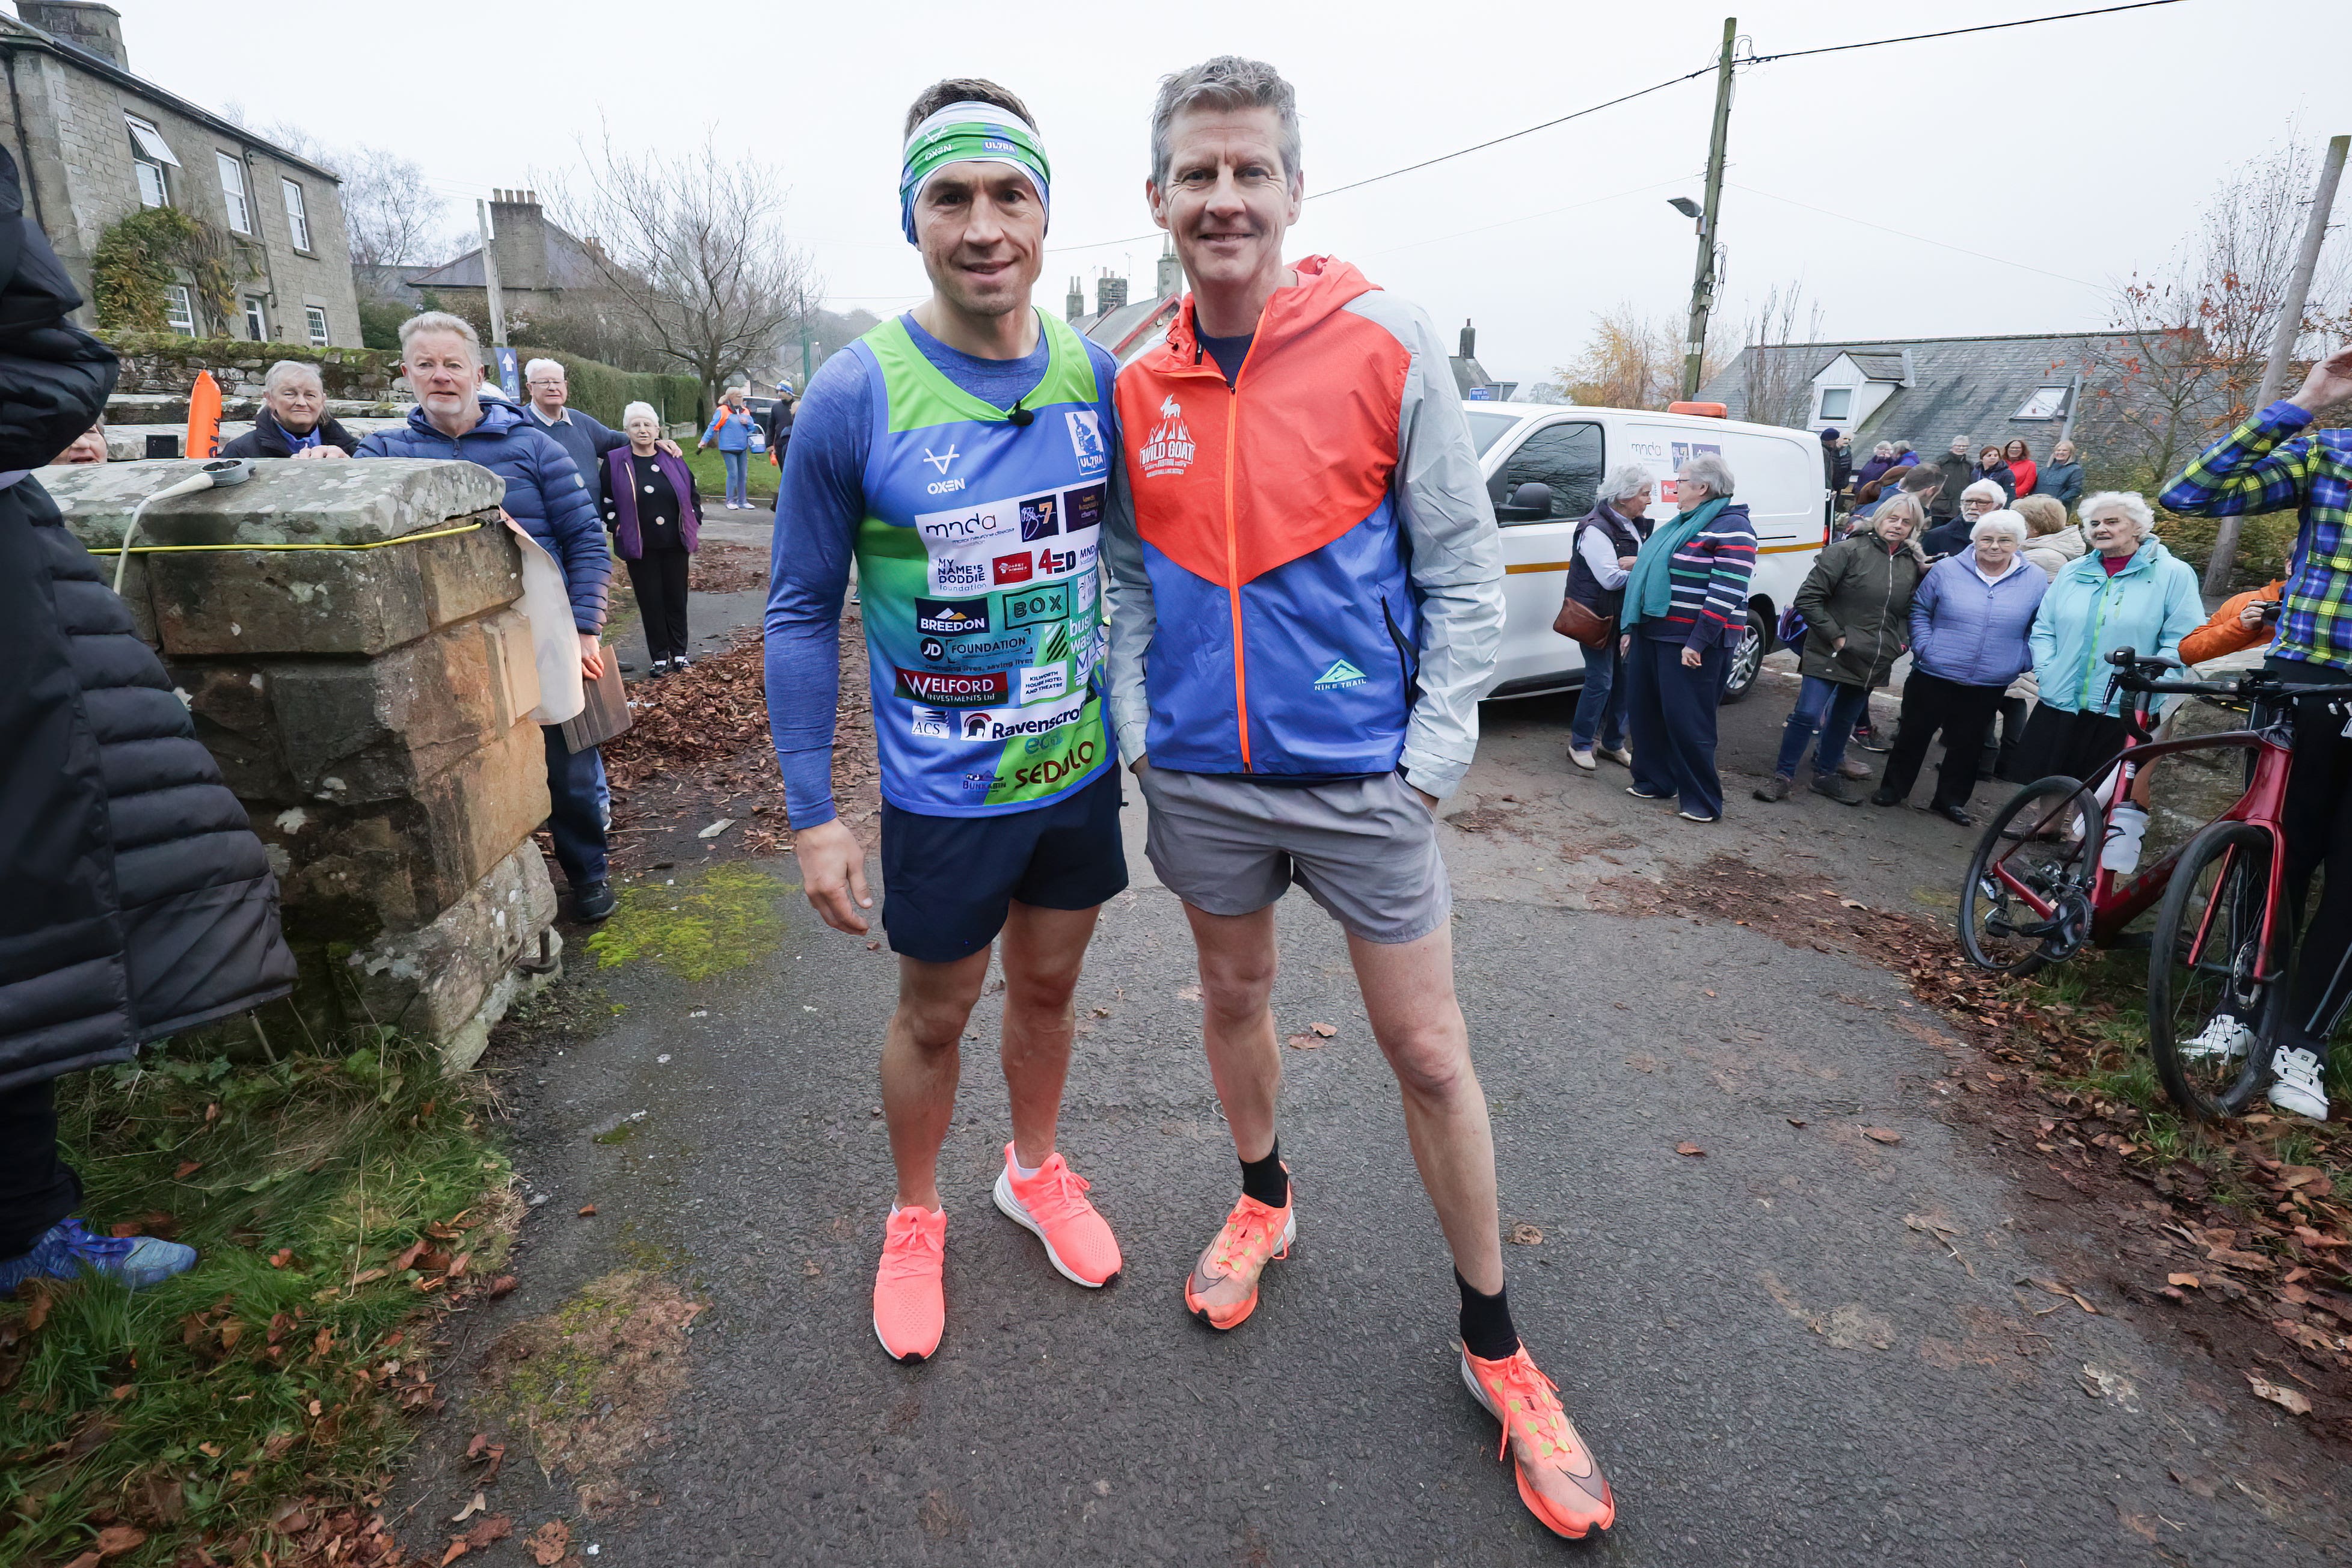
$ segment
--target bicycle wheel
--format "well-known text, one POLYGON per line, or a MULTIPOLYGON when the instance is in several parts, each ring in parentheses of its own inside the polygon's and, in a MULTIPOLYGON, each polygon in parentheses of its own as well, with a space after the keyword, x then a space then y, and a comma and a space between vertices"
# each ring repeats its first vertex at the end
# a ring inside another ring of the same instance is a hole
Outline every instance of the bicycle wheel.
POLYGON ((2268 831, 2249 822, 2220 822, 2202 831, 2181 851, 2160 906, 2152 943, 2148 985, 2150 1049, 2157 1072, 2168 1094, 2181 1109, 2208 1121, 2234 1116, 2252 1100, 2267 1076, 2270 1015, 2284 998, 2285 913, 2281 911, 2269 951, 2263 943, 2274 846, 2268 831))
POLYGON ((2088 938, 2091 915, 2090 892, 2099 847, 2104 841, 2104 820, 2096 800, 2079 780, 2052 776, 2027 785, 1994 817, 1979 842, 1960 890, 1958 924, 1962 950, 1972 964, 1990 972, 2021 977, 2074 955, 2088 938))

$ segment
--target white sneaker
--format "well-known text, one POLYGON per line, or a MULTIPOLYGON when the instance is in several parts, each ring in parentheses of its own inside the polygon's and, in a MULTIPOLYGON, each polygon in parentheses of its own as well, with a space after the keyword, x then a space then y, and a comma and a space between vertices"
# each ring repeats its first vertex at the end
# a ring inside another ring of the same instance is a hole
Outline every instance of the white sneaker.
POLYGON ((1579 750, 1571 747, 1567 753, 1569 760, 1579 768, 1587 771, 1594 771, 1597 766, 1591 750, 1579 750))
POLYGON ((2200 1035, 2179 1047, 2179 1055, 2186 1061, 2202 1061, 2218 1057, 2233 1060, 2244 1056, 2253 1041, 2253 1031, 2226 1012, 2213 1018, 2200 1035))
POLYGON ((2280 1048, 2273 1056, 2272 1065, 2275 1079, 2267 1093, 2270 1103, 2280 1110, 2324 1123, 2329 1115, 2329 1103, 2321 1082, 2321 1060, 2315 1052, 2308 1050, 2280 1048))
POLYGON ((1614 749, 1602 748, 1598 751, 1599 756, 1607 758, 1623 766, 1630 768, 1633 762, 1633 755, 1629 747, 1622 747, 1614 749))

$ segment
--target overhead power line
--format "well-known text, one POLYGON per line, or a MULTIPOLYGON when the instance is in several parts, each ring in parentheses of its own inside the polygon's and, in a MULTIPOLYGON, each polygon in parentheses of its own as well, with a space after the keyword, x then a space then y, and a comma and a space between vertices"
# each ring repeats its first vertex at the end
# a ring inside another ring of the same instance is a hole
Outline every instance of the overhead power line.
MULTIPOLYGON (((1307 201, 1339 194, 1451 161, 1575 120, 1716 72, 1717 66, 1712 61, 1708 66, 1545 121, 1324 191, 1309 193, 1307 201)), ((2127 4, 1927 33, 1867 40, 1809 49, 1739 57, 1734 66, 1749 66, 1823 54, 1856 50, 1969 34, 2021 27, 2180 4, 2183 0, 2130 0, 2127 4)), ((1156 230, 1115 239, 1047 247, 1049 254, 1133 244, 1159 237, 1156 230)))
POLYGON ((2096 283, 2015 260, 1891 227, 1873 220, 1856 217, 1728 180, 1726 183, 1747 193, 1891 235, 1975 257, 2093 288, 2102 287, 2096 283))

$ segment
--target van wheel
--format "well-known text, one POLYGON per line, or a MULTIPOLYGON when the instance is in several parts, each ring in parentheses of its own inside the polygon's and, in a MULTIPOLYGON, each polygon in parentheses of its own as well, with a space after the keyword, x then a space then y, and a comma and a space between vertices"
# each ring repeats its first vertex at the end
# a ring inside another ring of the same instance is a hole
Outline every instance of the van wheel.
POLYGON ((1745 635, 1729 658, 1726 682, 1719 702, 1726 705, 1741 701, 1754 689, 1767 649, 1768 633, 1762 616, 1752 608, 1748 611, 1745 635))

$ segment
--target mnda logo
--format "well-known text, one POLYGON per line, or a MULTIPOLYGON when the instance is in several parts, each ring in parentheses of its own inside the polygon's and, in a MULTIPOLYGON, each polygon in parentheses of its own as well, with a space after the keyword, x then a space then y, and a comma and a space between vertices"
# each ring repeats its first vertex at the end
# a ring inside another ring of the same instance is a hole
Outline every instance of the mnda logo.
POLYGON ((1316 689, 1328 691, 1350 689, 1363 684, 1367 678, 1363 672, 1348 660, 1341 658, 1334 661, 1326 672, 1313 683, 1316 689))

